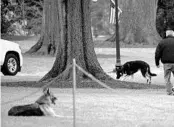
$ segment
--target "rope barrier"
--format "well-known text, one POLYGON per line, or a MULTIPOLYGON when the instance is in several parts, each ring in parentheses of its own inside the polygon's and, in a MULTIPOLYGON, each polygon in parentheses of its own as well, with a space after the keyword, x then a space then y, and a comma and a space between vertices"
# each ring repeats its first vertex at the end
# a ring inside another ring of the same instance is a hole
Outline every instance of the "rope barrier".
MULTIPOLYGON (((50 86, 53 82, 52 80, 51 82, 50 82, 47 84, 46 84, 40 88, 33 92, 32 92, 29 94, 20 98, 14 99, 16 100, 12 100, 5 102, 2 103, 1 101, 1 105, 4 105, 18 101, 20 101, 26 98, 35 94, 41 90, 41 89, 45 90, 44 89, 50 86)), ((69 69, 73 66, 71 65, 67 68, 69 69)))
MULTIPOLYGON (((114 92, 118 92, 116 90, 110 87, 104 83, 94 77, 94 76, 87 72, 78 65, 76 63, 76 67, 82 72, 90 78, 105 88, 106 88, 113 91, 114 92)), ((152 106, 148 104, 135 100, 130 97, 126 96, 123 97, 129 98, 128 99, 133 101, 134 102, 142 105, 147 106, 153 109, 157 109, 163 111, 165 111, 165 109, 158 107, 152 106)), ((172 110, 171 110, 172 112, 174 111, 172 110)))
POLYGON ((6 102, 1 103, 1 105, 5 105, 11 103, 12 103, 23 100, 24 99, 35 94, 39 91, 41 90, 39 89, 27 95, 17 99, 8 101, 6 102))
POLYGON ((87 72, 79 66, 76 64, 76 67, 82 72, 90 78, 102 86, 110 90, 114 91, 114 89, 108 86, 102 82, 97 79, 92 75, 87 72))
MULTIPOLYGON (((82 72, 90 78, 105 88, 106 88, 115 92, 116 92, 116 90, 110 87, 104 83, 95 78, 94 76, 87 72, 78 65, 76 64, 74 65, 82 72)), ((42 89, 43 89, 51 85, 52 81, 50 82, 37 90, 23 97, 13 100, 6 102, 1 103, 1 105, 3 105, 11 103, 22 100, 26 98, 35 94, 42 89)), ((123 97, 129 98, 128 99, 133 101, 134 102, 142 105, 147 106, 151 108, 156 109, 163 111, 165 111, 165 109, 158 107, 152 106, 148 104, 135 100, 130 97, 126 96, 123 97)), ((172 110, 171 110, 172 112, 174 111, 172 110)))
POLYGON ((52 82, 52 81, 47 84, 36 90, 37 91, 32 92, 29 94, 20 98, 14 99, 16 100, 12 100, 5 102, 1 103, 1 105, 5 105, 10 103, 14 103, 15 102, 20 101, 35 94, 41 90, 42 89, 44 89, 50 86, 52 82))

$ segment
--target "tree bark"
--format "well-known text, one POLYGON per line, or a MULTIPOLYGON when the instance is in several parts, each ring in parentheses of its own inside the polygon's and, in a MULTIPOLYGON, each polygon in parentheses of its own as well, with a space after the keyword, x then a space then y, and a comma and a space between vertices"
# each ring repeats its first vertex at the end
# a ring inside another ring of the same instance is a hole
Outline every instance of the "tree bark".
POLYGON ((162 0, 158 0, 157 5, 158 5, 157 8, 157 14, 156 23, 156 27, 157 31, 162 38, 165 38, 166 37, 166 33, 165 35, 167 29, 169 28, 174 30, 174 20, 173 22, 174 18, 173 16, 174 14, 174 1, 172 0, 168 0, 166 1, 162 0))
MULTIPOLYGON (((150 44, 157 44, 160 39, 160 38, 156 30, 156 26, 155 24, 156 20, 156 16, 157 0, 123 0, 125 1, 120 1, 120 6, 123 12, 120 16, 120 24, 119 22, 120 29, 122 29, 119 33, 123 42, 127 44, 137 43, 150 44)), ((112 42, 113 41, 113 37, 111 37, 112 42)))
POLYGON ((46 0, 44 0, 43 14, 42 21, 42 27, 41 36, 37 43, 29 49, 30 50, 25 53, 29 54, 33 54, 46 55, 55 55, 57 45, 58 44, 54 42, 57 42, 56 37, 59 35, 57 34, 59 31, 58 27, 58 23, 57 16, 58 18, 58 13, 55 9, 57 8, 56 0, 50 0, 52 1, 46 0))
MULTIPOLYGON (((63 2, 63 7, 65 11, 63 11, 63 20, 59 22, 64 22, 63 27, 61 30, 61 40, 59 44, 58 42, 58 48, 56 56, 56 59, 52 68, 41 80, 42 81, 53 81, 53 83, 55 83, 59 80, 71 80, 72 78, 72 74, 71 76, 72 70, 72 61, 74 57, 76 59, 76 63, 80 66, 85 70, 90 73, 95 77, 100 80, 111 80, 112 78, 105 73, 101 67, 97 59, 97 57, 94 50, 94 44, 92 38, 91 28, 90 9, 89 10, 90 1, 88 0, 67 0, 63 2)), ((78 74, 78 78, 82 79, 82 80, 86 78, 86 76, 80 72, 78 71, 77 76, 78 74)), ((59 5, 59 9, 61 8, 59 5)))

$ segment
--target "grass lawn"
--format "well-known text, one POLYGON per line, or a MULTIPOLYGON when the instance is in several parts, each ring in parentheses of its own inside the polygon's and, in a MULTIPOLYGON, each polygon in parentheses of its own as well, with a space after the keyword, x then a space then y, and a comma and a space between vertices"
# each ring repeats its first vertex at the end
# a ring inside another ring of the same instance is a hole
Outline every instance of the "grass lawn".
MULTIPOLYGON (((109 90, 105 89, 77 89, 76 100, 76 104, 77 126, 79 127, 83 126, 84 127, 133 127, 137 126, 146 127, 169 127, 174 126, 174 120, 173 122, 174 114, 174 104, 173 97, 165 95, 164 89, 157 90, 155 89, 132 90, 130 89, 117 89, 113 92, 109 90)), ((50 88, 58 99, 57 101, 57 105, 53 106, 53 107, 58 115, 62 116, 57 118, 45 117, 10 117, 6 114, 10 108, 15 105, 28 104, 33 102, 43 93, 39 92, 22 100, 7 104, 3 105, 3 103, 8 101, 17 99, 29 94, 30 93, 37 90, 36 88, 18 87, 1 87, 1 99, 2 103, 1 112, 2 127, 36 127, 40 126, 45 127, 55 127, 59 126, 66 127, 72 127, 72 89, 66 89, 50 88)))
MULTIPOLYGON (((102 89, 96 82, 90 82, 78 83, 77 96, 76 94, 77 127, 151 127, 170 127, 174 126, 174 100, 173 96, 167 96, 163 79, 163 68, 155 68, 154 55, 155 48, 121 48, 121 60, 122 64, 127 61, 134 60, 143 60, 149 63, 151 67, 151 71, 157 74, 157 76, 152 78, 152 85, 147 85, 145 80, 139 72, 134 75, 134 79, 128 78, 125 82, 117 81, 107 84, 114 88, 114 92, 106 89, 102 89)), ((72 127, 72 90, 70 89, 72 86, 72 82, 59 82, 58 85, 51 86, 51 89, 58 98, 57 105, 53 106, 57 114, 63 116, 58 118, 44 117, 10 117, 6 114, 10 108, 15 105, 28 104, 34 102, 42 93, 41 91, 22 100, 7 104, 3 104, 6 102, 18 99, 27 95, 35 91, 40 87, 44 85, 36 82, 43 77, 51 68, 56 57, 34 56, 28 56, 24 55, 24 64, 21 72, 14 76, 5 76, 1 75, 1 123, 2 127, 36 127, 40 126, 45 127, 55 127, 59 126, 64 127, 72 127)), ((100 64, 106 73, 115 79, 115 73, 109 73, 115 66, 115 48, 108 47, 106 48, 97 47, 95 50, 100 64)), ((27 51, 36 41, 36 39, 25 40, 21 37, 20 41, 16 39, 15 41, 22 47, 22 52, 27 51)))
MULTIPOLYGON (((54 62, 55 58, 56 57, 40 56, 32 56, 24 55, 24 63, 21 72, 19 73, 15 76, 3 76, 2 74, 2 82, 12 82, 17 81, 15 82, 22 81, 37 81, 43 77, 51 68, 54 62)), ((156 68, 154 60, 154 48, 125 48, 121 49, 121 60, 122 64, 126 62, 126 61, 135 60, 143 60, 150 64, 151 70, 151 72, 155 73, 158 75, 156 77, 152 77, 152 84, 163 85, 164 87, 163 69, 162 64, 160 68, 156 68)), ((114 78, 116 78, 116 74, 114 73, 108 73, 112 71, 115 66, 116 59, 115 56, 115 49, 113 48, 95 48, 95 49, 98 59, 99 62, 102 67, 107 74, 114 78)), ((141 73, 139 72, 135 74, 133 80, 132 78, 128 78, 124 81, 131 81, 141 83, 146 83, 146 79, 142 77, 141 73)))

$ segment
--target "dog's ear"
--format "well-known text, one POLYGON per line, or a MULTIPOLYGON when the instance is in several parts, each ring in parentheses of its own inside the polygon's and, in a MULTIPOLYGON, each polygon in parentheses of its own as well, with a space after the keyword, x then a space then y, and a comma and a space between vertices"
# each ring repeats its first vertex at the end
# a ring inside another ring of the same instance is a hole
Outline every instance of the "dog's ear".
POLYGON ((49 88, 44 88, 43 91, 44 94, 47 95, 45 94, 49 95, 50 93, 50 92, 49 88))
POLYGON ((122 70, 123 66, 122 65, 120 66, 115 68, 116 73, 117 72, 120 72, 122 70))

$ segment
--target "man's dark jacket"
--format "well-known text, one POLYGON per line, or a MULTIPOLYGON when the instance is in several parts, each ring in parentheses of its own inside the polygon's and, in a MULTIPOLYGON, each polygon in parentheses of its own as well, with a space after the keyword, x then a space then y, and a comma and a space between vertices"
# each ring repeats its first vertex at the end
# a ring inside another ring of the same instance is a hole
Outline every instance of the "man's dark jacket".
POLYGON ((168 37, 162 40, 157 46, 155 54, 155 61, 157 67, 159 64, 160 59, 162 63, 174 63, 174 37, 172 36, 168 36, 168 37))

